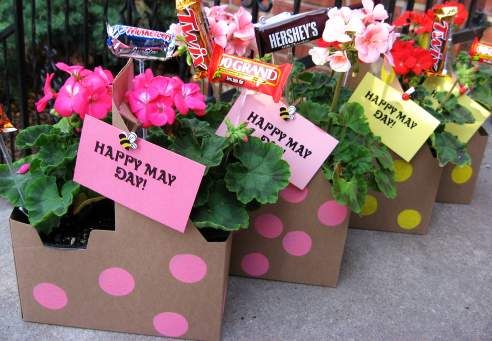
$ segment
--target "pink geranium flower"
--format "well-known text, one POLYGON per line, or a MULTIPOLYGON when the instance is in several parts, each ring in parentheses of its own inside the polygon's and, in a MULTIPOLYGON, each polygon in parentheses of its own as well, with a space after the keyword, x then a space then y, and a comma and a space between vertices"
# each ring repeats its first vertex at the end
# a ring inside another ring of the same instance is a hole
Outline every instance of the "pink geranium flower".
POLYGON ((132 87, 126 94, 126 98, 131 110, 135 115, 143 127, 170 125, 174 123, 176 116, 175 108, 182 114, 187 114, 191 109, 198 115, 204 114, 206 106, 205 103, 205 96, 201 93, 198 84, 193 83, 185 84, 182 80, 177 77, 154 76, 151 70, 147 69, 144 74, 139 75, 134 78, 132 83, 132 87))
POLYGON ((190 111, 188 110, 192 110, 199 116, 205 115, 204 114, 206 106, 205 101, 205 96, 201 93, 199 85, 195 83, 188 83, 182 85, 181 91, 176 92, 174 98, 174 102, 178 110, 181 114, 185 115, 190 111))
POLYGON ((254 29, 252 22, 252 17, 250 13, 242 7, 234 14, 227 11, 228 5, 223 5, 221 6, 214 6, 210 8, 204 8, 205 13, 209 23, 210 34, 214 42, 225 50, 226 53, 242 56, 246 55, 249 47, 253 44, 255 36, 254 29))
POLYGON ((16 173, 19 174, 24 174, 28 172, 30 168, 30 164, 29 163, 26 163, 22 164, 19 168, 16 173))
POLYGON ((360 13, 347 7, 343 7, 339 9, 335 7, 329 10, 328 15, 329 18, 326 23, 322 37, 324 41, 329 42, 342 42, 340 43, 350 42, 352 39, 349 33, 358 33, 362 31, 364 27, 360 13))
POLYGON ((55 64, 57 68, 61 70, 66 72, 78 80, 80 80, 91 73, 91 71, 86 69, 82 66, 78 65, 74 65, 70 66, 62 62, 59 62, 55 64))
POLYGON ((54 76, 54 72, 46 75, 45 83, 43 88, 44 92, 44 96, 35 103, 36 107, 36 110, 39 112, 44 111, 48 102, 56 96, 56 92, 52 89, 51 84, 52 80, 54 76))
POLYGON ((329 64, 331 69, 336 72, 346 72, 350 70, 351 66, 351 64, 349 60, 345 51, 337 51, 328 57, 329 64))
POLYGON ((374 63, 380 56, 380 55, 385 53, 391 49, 389 45, 390 41, 390 33, 392 29, 390 25, 383 23, 376 22, 367 26, 366 30, 362 34, 355 36, 355 47, 357 50, 359 59, 365 63, 374 63))
POLYGON ((68 117, 75 113, 82 115, 86 112, 88 104, 88 96, 89 92, 81 83, 70 77, 65 83, 60 90, 58 94, 54 104, 54 108, 59 115, 64 117, 68 117))
POLYGON ((383 21, 387 19, 388 18, 388 14, 383 5, 382 4, 378 4, 374 7, 374 2, 371 0, 362 0, 363 8, 363 9, 365 15, 363 20, 365 24, 369 24, 374 22, 375 21, 383 21))

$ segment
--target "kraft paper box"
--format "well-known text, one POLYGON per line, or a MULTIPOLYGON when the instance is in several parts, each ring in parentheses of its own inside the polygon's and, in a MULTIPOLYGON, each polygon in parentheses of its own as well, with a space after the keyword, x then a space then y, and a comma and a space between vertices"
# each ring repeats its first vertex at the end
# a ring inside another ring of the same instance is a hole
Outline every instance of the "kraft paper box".
POLYGON ((265 205, 250 214, 250 229, 234 232, 231 262, 231 274, 256 278, 334 287, 337 285, 346 238, 349 215, 348 208, 337 203, 331 196, 331 190, 329 182, 325 178, 320 170, 304 190, 300 190, 291 184, 280 193, 279 203, 269 205, 265 205))
POLYGON ((219 340, 229 268, 230 238, 224 242, 208 242, 190 222, 184 234, 180 233, 142 216, 120 205, 116 205, 116 231, 93 230, 90 235, 87 249, 60 249, 44 246, 36 230, 24 220, 24 215, 16 209, 10 219, 12 242, 22 314, 22 318, 27 321, 103 330, 204 340, 219 340))
POLYGON ((383 194, 371 191, 366 197, 365 205, 360 215, 352 213, 350 220, 350 227, 354 228, 416 234, 426 234, 430 224, 432 211, 436 197, 443 168, 439 166, 429 147, 426 143, 409 163, 393 154, 395 169, 395 179, 397 187, 397 196, 394 200, 386 198, 383 194))
POLYGON ((472 136, 467 145, 467 149, 470 155, 472 163, 469 165, 462 166, 448 165, 444 168, 439 187, 437 198, 438 202, 450 203, 467 204, 471 203, 475 189, 484 154, 486 149, 488 138, 486 131, 482 128, 472 136))

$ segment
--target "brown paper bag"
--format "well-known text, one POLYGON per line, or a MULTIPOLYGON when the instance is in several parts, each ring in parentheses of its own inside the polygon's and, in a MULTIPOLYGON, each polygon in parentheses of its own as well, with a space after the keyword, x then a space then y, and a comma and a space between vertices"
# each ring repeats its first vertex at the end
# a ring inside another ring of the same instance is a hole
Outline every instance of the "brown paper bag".
POLYGON ((225 242, 208 243, 190 222, 184 235, 123 207, 116 204, 116 231, 92 230, 87 249, 60 249, 44 246, 32 225, 20 222, 22 213, 15 210, 10 219, 13 250, 23 319, 28 321, 104 330, 205 340, 219 340, 229 268, 230 238, 225 242))
POLYGON ((471 203, 475 189, 482 161, 486 148, 488 139, 488 135, 482 127, 471 139, 468 143, 467 148, 472 160, 471 166, 460 166, 449 165, 444 168, 439 187, 437 197, 438 202, 450 203, 467 204, 471 203))
POLYGON ((330 186, 320 170, 305 190, 301 191, 291 185, 282 191, 278 203, 270 205, 265 205, 250 214, 250 229, 236 232, 233 236, 233 243, 231 265, 231 273, 235 275, 282 281, 336 287, 346 240, 349 212, 347 208, 335 202, 330 193, 330 186))
POLYGON ((426 234, 431 220, 432 210, 436 197, 442 170, 427 144, 425 144, 414 157, 409 164, 394 154, 395 164, 395 179, 397 183, 397 198, 388 200, 382 193, 369 192, 361 215, 351 214, 350 227, 362 229, 418 234, 426 234))

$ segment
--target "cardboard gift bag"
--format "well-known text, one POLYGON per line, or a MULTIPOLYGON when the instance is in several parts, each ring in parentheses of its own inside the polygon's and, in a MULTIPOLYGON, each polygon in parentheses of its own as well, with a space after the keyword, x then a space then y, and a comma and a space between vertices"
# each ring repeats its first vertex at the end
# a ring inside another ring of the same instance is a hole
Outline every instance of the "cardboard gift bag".
POLYGON ((291 185, 282 191, 278 203, 264 206, 250 214, 250 229, 234 232, 231 260, 231 273, 235 275, 282 281, 336 287, 347 234, 349 214, 347 207, 339 204, 332 198, 330 185, 320 170, 310 183, 304 190, 300 190, 291 185))
POLYGON ((87 249, 59 249, 43 245, 36 230, 29 224, 23 222, 24 216, 16 209, 10 219, 12 242, 22 314, 23 319, 28 321, 104 330, 205 340, 220 340, 222 318, 228 275, 230 247, 230 238, 224 242, 207 242, 193 224, 189 223, 184 235, 116 204, 116 231, 93 230, 90 235, 87 249))
POLYGON ((439 185, 442 169, 426 143, 409 163, 393 154, 395 166, 395 178, 397 186, 397 196, 394 200, 386 198, 383 194, 372 191, 368 194, 361 214, 351 214, 350 227, 354 228, 416 234, 426 234, 430 224, 432 211, 439 185))
POLYGON ((439 187, 437 198, 438 202, 450 203, 469 204, 472 200, 476 185, 480 168, 487 144, 488 136, 485 130, 482 128, 478 131, 477 131, 468 143, 467 148, 472 161, 471 165, 457 166, 449 164, 444 168, 439 187))

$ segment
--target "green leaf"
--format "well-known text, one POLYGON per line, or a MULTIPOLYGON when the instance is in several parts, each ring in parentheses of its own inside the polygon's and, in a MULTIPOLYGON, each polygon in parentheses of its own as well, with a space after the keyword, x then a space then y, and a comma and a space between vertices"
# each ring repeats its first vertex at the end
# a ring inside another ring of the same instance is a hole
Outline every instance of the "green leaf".
MULTIPOLYGON (((476 122, 474 118, 470 111, 458 103, 458 98, 453 95, 451 97, 442 103, 442 106, 445 111, 446 122, 450 122, 458 124, 467 124, 476 122)), ((438 99, 441 103, 444 99, 445 93, 440 92, 436 95, 438 99)))
POLYGON ((147 140, 152 143, 162 147, 167 148, 171 143, 171 139, 170 141, 169 136, 165 134, 164 130, 160 127, 149 127, 147 131, 147 140))
POLYGON ((47 174, 53 171, 60 171, 65 174, 68 173, 72 174, 73 169, 66 169, 70 163, 74 162, 77 154, 78 146, 78 141, 67 135, 54 134, 42 134, 35 143, 40 146, 38 154, 38 158, 40 161, 40 167, 43 172, 47 174))
POLYGON ((345 126, 355 132, 361 135, 370 135, 370 129, 364 114, 364 109, 361 104, 354 102, 343 104, 340 110, 340 115, 336 118, 338 118, 338 124, 345 126))
POLYGON ((360 213, 363 207, 365 199, 368 189, 367 183, 355 176, 348 180, 342 178, 335 174, 333 181, 332 190, 332 194, 337 202, 348 206, 356 213, 360 213))
POLYGON ((281 148, 271 143, 264 143, 259 139, 255 137, 251 137, 248 142, 240 145, 234 151, 234 156, 240 161, 228 165, 227 168, 225 178, 226 185, 229 190, 236 193, 239 200, 245 204, 255 200, 263 204, 270 203, 275 203, 278 199, 278 192, 289 184, 290 170, 288 164, 282 158, 283 152, 281 148))
POLYGON ((25 163, 30 163, 34 156, 29 156, 24 158, 20 159, 13 163, 14 174, 11 173, 7 164, 0 164, 0 196, 6 200, 14 206, 22 206, 22 204, 19 193, 19 189, 24 194, 24 188, 27 183, 33 179, 32 170, 31 170, 24 174, 18 174, 16 173, 20 166, 25 163))
POLYGON ((475 88, 473 92, 470 95, 472 98, 483 106, 488 110, 492 110, 492 88, 490 87, 481 86, 476 88, 475 88))
POLYGON ((433 148, 435 149, 440 166, 444 166, 450 163, 457 165, 463 165, 471 163, 471 159, 466 147, 466 145, 459 141, 457 137, 445 131, 440 132, 436 132, 431 136, 431 140, 433 148))
POLYGON ((324 122, 329 122, 329 105, 325 104, 322 104, 307 100, 301 103, 298 107, 298 112, 302 114, 306 118, 315 124, 319 125, 324 122))
POLYGON ((206 114, 203 118, 203 120, 207 121, 215 131, 222 122, 229 111, 231 107, 231 103, 227 102, 217 101, 219 102, 207 103, 206 114))
POLYGON ((54 130, 53 126, 43 124, 45 125, 37 125, 28 127, 20 131, 16 138, 16 147, 20 149, 26 149, 31 148, 36 145, 37 145, 37 141, 42 134, 48 134, 54 130))
POLYGON ((391 199, 395 198, 397 194, 394 177, 394 171, 390 170, 381 169, 374 172, 374 179, 377 186, 377 190, 383 193, 386 197, 391 199))
POLYGON ((40 232, 48 235, 53 229, 58 227, 60 220, 67 212, 73 201, 74 197, 81 187, 72 181, 66 182, 63 186, 60 193, 55 177, 51 176, 39 176, 28 184, 25 188, 25 207, 28 211, 29 219, 30 223, 40 232))
POLYGON ((197 137, 201 137, 213 135, 215 134, 215 129, 212 128, 208 122, 204 121, 194 118, 181 118, 180 121, 183 127, 191 131, 192 134, 197 137))
POLYGON ((224 155, 223 150, 227 147, 225 138, 215 135, 207 136, 200 139, 195 138, 192 134, 187 134, 187 135, 177 138, 170 147, 170 149, 180 154, 204 165, 210 167, 218 166, 221 162, 224 155))
POLYGON ((196 226, 200 228, 207 228, 207 227, 231 231, 248 228, 249 224, 249 218, 247 210, 244 207, 236 198, 234 194, 228 191, 223 180, 220 180, 215 183, 210 192, 210 195, 207 204, 193 209, 191 219, 196 226))

